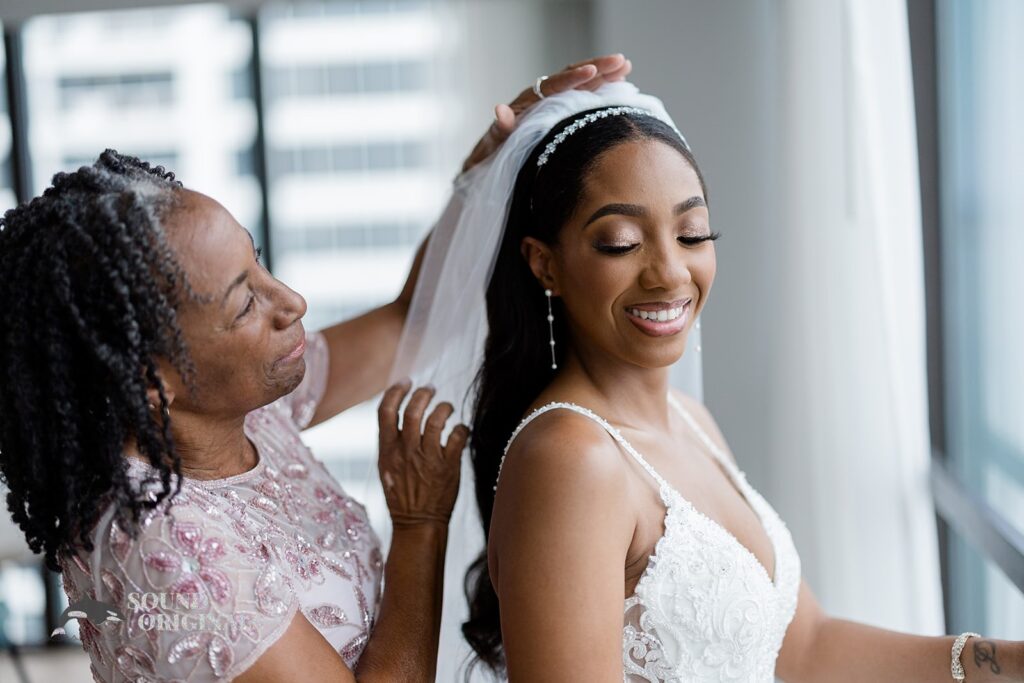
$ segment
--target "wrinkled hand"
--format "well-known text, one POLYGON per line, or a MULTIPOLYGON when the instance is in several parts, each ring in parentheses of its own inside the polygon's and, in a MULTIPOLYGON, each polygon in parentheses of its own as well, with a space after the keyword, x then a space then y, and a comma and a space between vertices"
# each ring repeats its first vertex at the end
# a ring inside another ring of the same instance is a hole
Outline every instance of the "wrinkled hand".
MULTIPOLYGON (((561 71, 551 75, 540 86, 542 93, 547 96, 573 89, 594 90, 606 83, 623 80, 631 71, 632 63, 621 54, 615 54, 590 59, 567 66, 561 71)), ((515 128, 519 115, 539 100, 531 86, 525 89, 509 104, 498 104, 495 108, 495 120, 464 162, 462 170, 465 172, 488 157, 492 153, 504 142, 515 128)))
POLYGON ((446 444, 441 445, 441 434, 454 409, 448 401, 438 404, 423 423, 423 415, 434 394, 434 388, 422 387, 415 390, 404 411, 401 430, 398 425, 399 407, 411 388, 409 380, 393 385, 386 390, 378 408, 379 432, 379 471, 388 508, 395 528, 431 524, 448 524, 458 492, 461 468, 460 459, 469 435, 469 428, 460 424, 453 429, 446 444))

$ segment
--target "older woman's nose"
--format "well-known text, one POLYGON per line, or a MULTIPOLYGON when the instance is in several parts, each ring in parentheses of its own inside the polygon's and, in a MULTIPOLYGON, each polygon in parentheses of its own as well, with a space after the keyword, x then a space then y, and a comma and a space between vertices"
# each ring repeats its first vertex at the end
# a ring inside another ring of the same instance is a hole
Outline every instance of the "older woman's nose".
POLYGON ((300 294, 281 282, 277 280, 277 305, 275 309, 275 321, 277 326, 282 329, 286 328, 305 315, 307 308, 307 302, 300 294))

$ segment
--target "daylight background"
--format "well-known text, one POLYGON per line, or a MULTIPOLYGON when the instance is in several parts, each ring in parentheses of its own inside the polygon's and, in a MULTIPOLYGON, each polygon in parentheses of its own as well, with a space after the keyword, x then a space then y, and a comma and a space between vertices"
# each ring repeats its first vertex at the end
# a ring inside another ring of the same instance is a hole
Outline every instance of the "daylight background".
MULTIPOLYGON (((1007 0, 705 0, 473 0, 175 3, 110 0, 3 0, 0 105, 0 211, 43 191, 54 172, 88 163, 109 146, 165 165, 189 186, 218 198, 253 234, 274 274, 302 293, 310 304, 306 327, 320 328, 396 297, 415 250, 442 206, 462 158, 489 122, 492 108, 544 74, 591 55, 621 51, 634 61, 633 82, 662 98, 694 149, 709 184, 712 227, 719 232, 717 281, 703 317, 704 398, 749 478, 787 521, 802 555, 805 576, 831 613, 893 628, 933 634, 974 630, 995 638, 1024 638, 1024 270, 1024 197, 1017 187, 1024 155, 1024 3, 1007 0)), ((0 515, 0 680, 88 681, 88 661, 73 637, 47 641, 65 601, 58 577, 45 573, 5 514, 0 515)), ((375 526, 388 538, 386 511, 375 478, 375 400, 304 434, 348 492, 367 503, 375 526)), ((438 681, 455 681, 466 652, 458 636, 461 567, 451 566, 438 681)), ((476 535, 452 537, 470 553, 476 535)), ((472 527, 471 507, 462 499, 462 522, 472 527)))

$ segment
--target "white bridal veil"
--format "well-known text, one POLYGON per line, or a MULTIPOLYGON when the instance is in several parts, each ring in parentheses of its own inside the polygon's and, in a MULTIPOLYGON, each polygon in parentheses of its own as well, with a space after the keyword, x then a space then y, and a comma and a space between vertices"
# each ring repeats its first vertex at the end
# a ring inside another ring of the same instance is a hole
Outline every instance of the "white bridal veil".
MULTIPOLYGON (((436 387, 435 401, 449 401, 456 407, 448 429, 459 422, 470 424, 473 405, 472 382, 483 358, 487 329, 485 296, 499 247, 517 174, 535 145, 562 119, 589 109, 619 105, 642 108, 675 128, 660 99, 640 93, 631 83, 619 82, 605 85, 593 92, 574 90, 545 98, 525 113, 507 141, 484 162, 456 178, 451 199, 432 232, 388 384, 408 376, 416 386, 430 383, 436 387)), ((444 606, 437 681, 461 680, 461 669, 471 651, 462 637, 460 627, 468 613, 462 582, 467 568, 483 548, 483 536, 476 507, 470 460, 464 457, 461 489, 451 522, 444 589, 444 606)), ((700 332, 695 322, 689 333, 686 352, 672 371, 673 385, 690 395, 702 399, 702 370, 699 352, 700 332)))

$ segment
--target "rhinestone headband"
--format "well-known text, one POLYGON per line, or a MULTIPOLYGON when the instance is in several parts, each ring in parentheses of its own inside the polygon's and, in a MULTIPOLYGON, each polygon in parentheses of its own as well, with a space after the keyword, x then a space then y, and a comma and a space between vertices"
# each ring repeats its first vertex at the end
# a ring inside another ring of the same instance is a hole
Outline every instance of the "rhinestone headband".
MULTIPOLYGON (((571 135, 594 121, 615 115, 625 115, 629 114, 649 116, 655 116, 650 110, 628 106, 618 106, 592 112, 572 123, 554 137, 552 141, 548 143, 536 162, 538 168, 546 164, 550 156, 561 143, 571 135)), ((673 124, 668 123, 679 136, 685 146, 689 148, 684 136, 673 124)))

